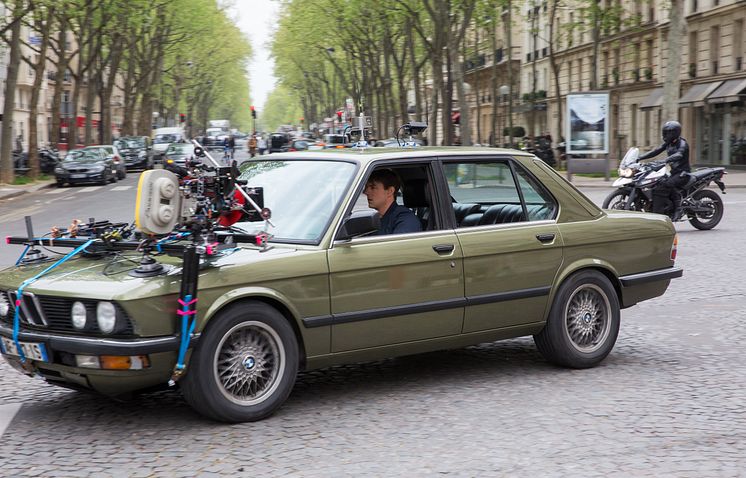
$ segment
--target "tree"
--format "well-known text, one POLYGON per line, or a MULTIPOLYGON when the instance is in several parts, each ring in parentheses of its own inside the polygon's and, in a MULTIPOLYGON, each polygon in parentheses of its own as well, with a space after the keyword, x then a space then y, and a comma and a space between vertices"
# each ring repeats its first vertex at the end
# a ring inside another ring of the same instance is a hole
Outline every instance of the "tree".
POLYGON ((662 115, 663 121, 678 120, 679 108, 678 103, 680 86, 681 54, 681 40, 686 32, 686 22, 683 10, 684 10, 683 0, 670 0, 669 27, 667 37, 667 53, 666 74, 663 89, 662 115))
POLYGON ((13 115, 17 83, 20 63, 21 49, 21 33, 22 19, 28 12, 27 5, 24 0, 14 0, 11 15, 10 38, 6 41, 10 44, 9 61, 5 83, 5 97, 0 148, 0 182, 11 183, 14 179, 14 166, 11 151, 11 147, 13 143, 13 115))

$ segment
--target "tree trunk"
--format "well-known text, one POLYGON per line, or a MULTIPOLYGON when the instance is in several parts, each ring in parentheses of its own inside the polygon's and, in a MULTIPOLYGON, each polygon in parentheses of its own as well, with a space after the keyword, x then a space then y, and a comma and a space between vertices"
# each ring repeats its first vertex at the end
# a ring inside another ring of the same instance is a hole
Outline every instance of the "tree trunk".
MULTIPOLYGON (((557 138, 561 138, 563 134, 562 124, 563 122, 563 112, 559 77, 561 65, 558 62, 554 51, 555 39, 555 35, 558 33, 554 31, 555 21, 550 20, 549 31, 549 40, 548 44, 550 65, 554 80, 554 85, 556 104, 556 132, 557 138)), ((556 18, 558 4, 560 0, 552 0, 549 18, 552 19, 556 18)))
POLYGON ((671 0, 671 5, 669 27, 667 42, 668 57, 666 67, 666 77, 663 88, 662 121, 678 120, 679 116, 679 107, 678 103, 680 86, 681 52, 681 40, 686 32, 686 22, 683 12, 684 7, 683 0, 671 0))
POLYGON ((498 118, 498 88, 497 84, 498 74, 498 63, 494 55, 497 49, 496 30, 496 24, 494 23, 490 25, 490 37, 492 49, 491 50, 493 57, 493 62, 491 70, 491 76, 490 80, 492 109, 491 122, 491 132, 489 141, 491 146, 498 146, 503 142, 498 139, 502 134, 498 130, 497 120, 498 118))
POLYGON ((507 47, 507 68, 509 92, 508 105, 508 132, 509 140, 508 147, 513 148, 513 90, 514 82, 513 84, 512 45, 512 1, 508 0, 507 5, 507 20, 505 23, 507 47))
POLYGON ((50 32, 52 27, 55 11, 54 5, 49 5, 47 12, 46 20, 43 25, 38 18, 35 30, 42 33, 42 37, 39 52, 39 59, 34 66, 34 84, 32 90, 29 119, 29 139, 28 158, 30 170, 29 175, 32 179, 36 179, 40 172, 40 161, 38 151, 38 106, 41 88, 43 82, 47 59, 47 52, 49 44, 50 32))
POLYGON ((598 52, 600 44, 602 13, 600 4, 601 0, 593 0, 592 7, 592 51, 591 64, 589 68, 591 74, 590 79, 590 89, 595 91, 598 87, 597 70, 598 58, 598 52))
MULTIPOLYGON (((0 144, 0 182, 13 183, 15 176, 12 156, 13 134, 13 115, 15 107, 15 96, 20 63, 21 35, 21 21, 16 21, 11 28, 10 51, 5 83, 3 119, 2 124, 2 134, 0 144)), ((24 11, 24 1, 16 0, 13 9, 13 18, 18 18, 24 11)))
MULTIPOLYGON (((480 144, 482 143, 481 132, 481 101, 479 93, 480 93, 479 86, 480 88, 479 76, 481 72, 475 72, 474 79, 474 95, 476 110, 476 141, 480 144)), ((478 57, 479 47, 479 26, 475 26, 474 51, 478 57)))

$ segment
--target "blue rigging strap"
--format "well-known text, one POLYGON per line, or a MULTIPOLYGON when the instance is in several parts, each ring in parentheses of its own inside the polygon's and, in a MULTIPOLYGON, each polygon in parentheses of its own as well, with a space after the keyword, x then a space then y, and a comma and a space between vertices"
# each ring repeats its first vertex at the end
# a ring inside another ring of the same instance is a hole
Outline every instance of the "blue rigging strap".
POLYGON ((26 358, 18 340, 20 320, 20 309, 22 301, 24 288, 33 283, 52 270, 84 250, 98 239, 91 239, 86 242, 53 264, 34 276, 24 281, 19 287, 17 291, 15 304, 13 327, 13 340, 22 363, 25 363, 26 358))

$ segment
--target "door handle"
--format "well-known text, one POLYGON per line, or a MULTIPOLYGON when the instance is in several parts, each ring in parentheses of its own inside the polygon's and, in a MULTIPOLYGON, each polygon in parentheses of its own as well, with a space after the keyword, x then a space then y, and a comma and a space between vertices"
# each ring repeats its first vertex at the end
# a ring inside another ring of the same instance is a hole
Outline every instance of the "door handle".
POLYGON ((438 244, 432 246, 433 250, 439 254, 443 254, 450 253, 454 250, 455 246, 452 244, 438 244))
POLYGON ((549 234, 542 234, 536 235, 536 237, 540 242, 545 243, 549 243, 553 241, 555 237, 555 234, 551 233, 547 233, 549 234))

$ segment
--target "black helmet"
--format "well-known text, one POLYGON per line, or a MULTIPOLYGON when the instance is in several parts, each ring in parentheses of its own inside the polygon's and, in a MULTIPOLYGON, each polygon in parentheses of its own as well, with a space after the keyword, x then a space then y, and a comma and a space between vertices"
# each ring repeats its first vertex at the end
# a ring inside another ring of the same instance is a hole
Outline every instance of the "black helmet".
POLYGON ((668 121, 663 125, 662 130, 662 136, 663 140, 666 144, 670 144, 676 141, 680 137, 682 128, 680 123, 676 121, 668 121))

